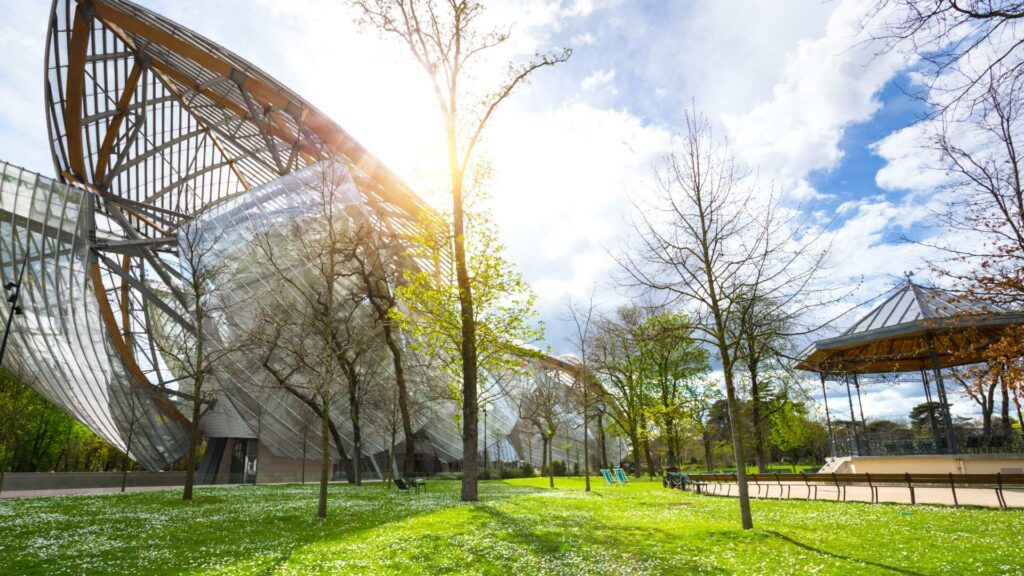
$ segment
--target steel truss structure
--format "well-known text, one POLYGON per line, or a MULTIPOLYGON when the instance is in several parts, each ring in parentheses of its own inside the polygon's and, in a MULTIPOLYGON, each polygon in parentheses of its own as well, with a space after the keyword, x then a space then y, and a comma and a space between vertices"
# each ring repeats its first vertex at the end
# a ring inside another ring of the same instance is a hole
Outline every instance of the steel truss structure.
MULTIPOLYGON (((166 322, 190 331, 178 264, 180 229, 198 218, 224 223, 243 209, 264 209, 259 200, 293 202, 302 197, 301 175, 324 161, 341 162, 352 187, 351 203, 370 207, 391 230, 408 230, 427 206, 357 141, 308 102, 239 56, 155 13, 123 0, 54 0, 46 43, 46 115, 56 180, 4 164, 0 208, 0 273, 4 282, 16 277, 20 264, 28 260, 22 295, 23 319, 16 320, 8 366, 18 376, 112 444, 124 450, 130 430, 134 437, 129 456, 153 471, 169 467, 185 452, 188 420, 178 408, 190 385, 177 379, 155 343, 155 330, 166 322)), ((274 456, 298 458, 307 413, 280 395, 257 394, 245 383, 258 378, 251 373, 224 387, 211 415, 206 434, 259 439, 274 456)), ((514 406, 505 404, 494 410, 488 422, 491 460, 540 462, 539 442, 520 425, 514 406)), ((461 441, 452 424, 453 405, 421 418, 415 425, 434 456, 444 462, 461 461, 461 441)), ((573 432, 555 449, 558 460, 582 460, 581 433, 573 432)), ((566 377, 572 365, 553 359, 537 363, 531 377, 566 377)), ((381 440, 370 439, 364 451, 377 470, 381 440)))

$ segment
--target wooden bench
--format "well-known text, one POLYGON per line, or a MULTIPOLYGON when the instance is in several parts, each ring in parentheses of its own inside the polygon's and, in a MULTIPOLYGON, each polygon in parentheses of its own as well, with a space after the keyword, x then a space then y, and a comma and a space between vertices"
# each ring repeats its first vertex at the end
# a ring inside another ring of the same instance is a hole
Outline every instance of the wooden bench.
MULTIPOLYGON (((792 486, 802 484, 806 486, 808 499, 817 499, 818 488, 823 486, 836 487, 836 500, 846 500, 846 487, 865 484, 869 489, 873 504, 879 501, 879 488, 885 486, 905 486, 909 491, 912 505, 917 503, 915 487, 947 487, 951 490, 955 507, 959 505, 956 487, 994 489, 1000 508, 1008 508, 1003 489, 1010 488, 1024 489, 1024 474, 927 474, 923 473, 885 474, 864 473, 860 474, 816 473, 768 473, 768 474, 747 474, 748 486, 753 485, 759 497, 763 489, 767 498, 775 486, 779 489, 779 498, 790 498, 792 486)), ((716 495, 718 485, 737 482, 736 473, 695 474, 694 482, 714 486, 716 495)))

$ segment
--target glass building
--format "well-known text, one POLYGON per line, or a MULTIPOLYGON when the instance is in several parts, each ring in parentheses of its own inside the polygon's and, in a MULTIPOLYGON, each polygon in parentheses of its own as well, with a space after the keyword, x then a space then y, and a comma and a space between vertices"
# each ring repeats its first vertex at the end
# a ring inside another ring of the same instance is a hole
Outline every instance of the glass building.
MULTIPOLYGON (((198 225, 223 261, 252 263, 248 279, 216 288, 223 302, 267 301, 288 295, 259 274, 253 236, 302 220, 322 201, 311 184, 318 170, 331 169, 345 182, 338 203, 356 218, 369 207, 390 231, 409 231, 427 206, 354 138, 309 103, 247 61, 203 37, 137 5, 121 0, 54 0, 46 44, 45 106, 56 179, 4 164, 0 196, 0 281, 21 283, 21 315, 15 317, 5 365, 28 384, 113 445, 129 451, 132 458, 150 470, 165 469, 181 458, 187 447, 189 383, 161 350, 160 341, 179 330, 196 330, 189 321, 181 264, 183 226, 198 225)), ((300 400, 273 386, 253 358, 240 353, 232 356, 238 369, 216 383, 217 396, 200 422, 209 441, 201 471, 207 479, 294 480, 301 461, 319 459, 317 418, 300 400)), ((546 377, 572 384, 572 363, 552 358, 525 360, 526 374, 503 378, 481 375, 493 391, 486 422, 481 418, 480 451, 492 461, 541 463, 540 437, 521 417, 509 389, 529 387, 546 377)), ((417 469, 422 473, 459 468, 463 454, 455 401, 437 399, 445 384, 440 372, 422 361, 413 369, 414 393, 431 398, 415 416, 417 469)), ((583 463, 580 418, 567 414, 554 443, 554 460, 583 463)), ((388 443, 381 431, 363 422, 363 472, 382 475, 388 443)), ((347 403, 341 401, 331 411, 342 447, 332 440, 332 449, 351 457, 353 448, 347 403)), ((242 311, 214 330, 227 342, 232 336, 230 327, 256 321, 251 312, 242 311)), ((389 358, 382 357, 376 378, 390 378, 389 358)), ((300 275, 305 262, 287 262, 300 275)))

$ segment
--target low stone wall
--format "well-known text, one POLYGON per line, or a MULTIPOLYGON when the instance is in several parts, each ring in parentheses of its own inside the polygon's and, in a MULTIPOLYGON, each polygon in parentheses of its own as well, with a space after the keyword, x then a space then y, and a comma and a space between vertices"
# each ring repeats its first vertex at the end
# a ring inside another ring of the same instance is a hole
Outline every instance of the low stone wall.
MULTIPOLYGON (((7 473, 4 477, 3 492, 99 488, 119 488, 121 484, 122 472, 35 472, 33 473, 7 473)), ((185 472, 129 472, 127 476, 127 487, 145 487, 180 486, 184 484, 185 472)))
POLYGON ((1024 473, 1024 455, 990 454, 976 454, 974 455, 922 455, 900 456, 858 456, 841 459, 829 472, 862 474, 867 473, 908 473, 969 474, 1024 473))

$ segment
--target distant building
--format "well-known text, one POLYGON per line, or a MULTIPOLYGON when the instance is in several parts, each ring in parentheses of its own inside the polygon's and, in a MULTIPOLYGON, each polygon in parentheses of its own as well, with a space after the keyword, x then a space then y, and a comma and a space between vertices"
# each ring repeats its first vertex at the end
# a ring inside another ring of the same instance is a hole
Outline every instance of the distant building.
MULTIPOLYGON (((384 206, 391 227, 407 229, 427 206, 377 159, 323 113, 247 61, 199 35, 137 5, 121 0, 55 1, 47 38, 46 113, 57 180, 4 164, 0 195, 0 274, 4 283, 16 279, 22 262, 28 258, 20 302, 25 313, 16 319, 5 367, 117 448, 124 449, 132 429, 131 457, 150 470, 166 469, 186 451, 188 419, 179 407, 191 384, 178 378, 154 342, 159 330, 180 329, 187 323, 183 301, 175 296, 180 223, 199 218, 208 226, 241 226, 241 217, 285 203, 301 208, 314 202, 302 180, 323 161, 340 161, 350 187, 349 202, 384 206)), ((201 422, 209 441, 201 468, 208 480, 297 480, 303 459, 320 460, 316 415, 286 393, 266 386, 258 369, 240 358, 237 373, 218 386, 219 396, 201 422)), ((455 401, 434 402, 415 422, 418 473, 461 469, 462 441, 455 423, 455 401)), ((480 453, 487 449, 490 461, 541 463, 540 437, 522 423, 510 397, 495 398, 484 433, 481 419, 480 453)), ((555 439, 554 460, 582 463, 582 430, 567 414, 568 423, 555 439)), ((364 473, 384 475, 387 441, 365 422, 364 473)), ((548 358, 530 361, 530 379, 553 376, 571 384, 572 364, 548 358)), ((349 458, 352 450, 346 403, 339 401, 332 411, 349 458)), ((245 244, 242 234, 222 236, 224 257, 245 244)), ((269 297, 266 287, 235 288, 252 290, 253 297, 269 297)), ((427 373, 415 376, 428 383, 440 375, 427 373)))

